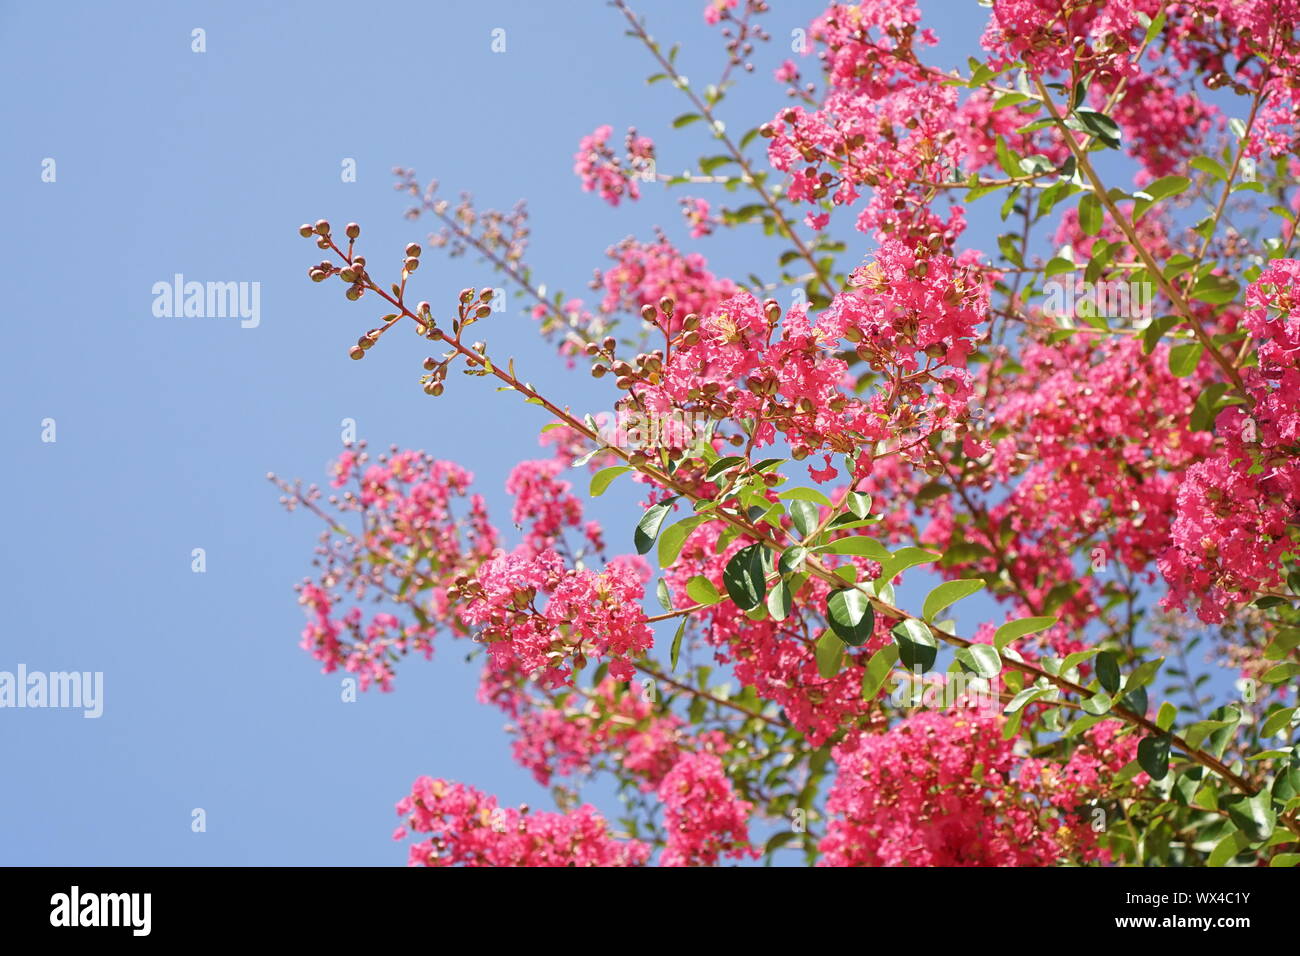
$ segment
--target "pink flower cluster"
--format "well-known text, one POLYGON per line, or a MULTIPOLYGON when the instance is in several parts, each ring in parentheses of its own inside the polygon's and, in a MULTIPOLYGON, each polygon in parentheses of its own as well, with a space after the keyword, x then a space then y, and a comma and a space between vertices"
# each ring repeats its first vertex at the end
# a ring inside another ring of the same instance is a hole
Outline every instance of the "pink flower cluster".
POLYGON ((691 197, 680 200, 682 212, 690 231, 691 238, 700 238, 713 234, 717 222, 711 215, 711 205, 706 199, 691 197))
POLYGON ((717 277, 708 269, 706 259, 698 253, 683 254, 660 235, 655 242, 647 244, 627 239, 610 248, 606 254, 616 263, 596 276, 592 285, 605 291, 600 307, 604 313, 623 312, 638 315, 644 305, 656 305, 663 296, 673 299, 677 306, 676 316, 682 317, 690 313, 704 314, 713 310, 724 300, 736 293, 737 287, 731 280, 717 277))
POLYGON ((424 776, 416 780, 410 794, 397 803, 398 814, 407 817, 406 824, 395 831, 393 839, 402 840, 410 833, 430 835, 409 847, 408 866, 567 867, 643 866, 650 856, 650 847, 640 841, 615 839, 597 810, 586 804, 569 813, 538 812, 499 806, 496 798, 470 787, 424 776))
POLYGON ((602 571, 566 568, 560 555, 550 550, 537 554, 501 553, 481 563, 462 616, 467 623, 480 629, 479 638, 486 643, 494 666, 502 670, 520 670, 547 684, 567 683, 575 668, 584 667, 589 654, 609 659, 611 676, 624 681, 635 675, 630 659, 652 647, 653 637, 640 604, 648 571, 639 559, 615 559, 602 571), (536 602, 542 594, 550 598, 540 610, 536 602))
MULTIPOLYGON (((310 619, 302 634, 302 647, 322 663, 323 673, 341 668, 357 674, 362 691, 374 684, 390 691, 396 661, 414 649, 430 658, 439 625, 461 634, 465 628, 446 596, 455 576, 471 568, 498 547, 496 530, 489 523, 482 497, 468 494, 472 475, 453 463, 436 460, 421 451, 394 451, 374 461, 359 447, 345 450, 331 468, 335 489, 354 483, 357 490, 330 499, 342 516, 364 513, 363 531, 357 536, 324 537, 316 560, 323 568, 317 580, 299 585, 299 599, 310 619), (356 605, 337 618, 334 612, 348 594, 359 603, 369 596, 391 596, 398 611, 419 603, 422 610, 414 623, 404 625, 393 612, 374 613, 364 627, 362 607, 356 605), (453 512, 453 502, 468 500, 468 514, 459 518, 453 512)), ((283 488, 294 493, 284 499, 288 507, 307 507, 326 517, 318 503, 320 491, 283 488)))
POLYGON ((1258 365, 1241 371, 1250 404, 1225 407, 1218 415, 1215 431, 1223 438, 1223 452, 1191 467, 1178 495, 1171 545, 1159 563, 1170 589, 1165 605, 1185 609, 1194 599, 1202 621, 1223 621, 1229 603, 1245 601, 1281 583, 1284 559, 1298 553, 1293 531, 1300 503, 1300 466, 1295 453, 1300 437, 1300 299, 1295 291, 1300 280, 1300 259, 1274 260, 1247 290, 1243 324, 1257 344, 1258 365))
POLYGON ((623 197, 633 200, 640 198, 639 181, 654 176, 654 144, 649 138, 637 135, 634 129, 628 131, 623 158, 617 157, 608 143, 613 129, 607 125, 603 125, 581 139, 575 158, 574 172, 579 176, 583 190, 589 192, 595 191, 610 204, 616 206, 623 197))
POLYGON ((1090 820, 1081 814, 1110 789, 1113 774, 1132 760, 1137 746, 1133 737, 1116 740, 1114 729, 1102 724, 1091 729, 1064 767, 1016 758, 1013 742, 1002 739, 1002 720, 959 712, 923 711, 880 734, 866 733, 846 738, 833 752, 839 772, 825 806, 831 821, 820 846, 824 866, 1045 866, 1067 857, 1089 860, 1101 858, 1090 820))
POLYGON ((683 731, 684 722, 674 714, 658 715, 652 703, 641 695, 639 685, 626 686, 610 678, 580 697, 581 707, 537 706, 514 694, 506 710, 516 714, 514 756, 519 764, 529 769, 541 785, 549 785, 555 776, 589 775, 598 759, 610 753, 619 752, 621 769, 638 779, 643 790, 655 790, 677 759, 682 747, 690 741, 683 731))
POLYGON ((748 843, 748 819, 753 805, 737 796, 723 769, 720 757, 712 753, 694 753, 682 756, 663 780, 658 792, 664 806, 664 827, 668 836, 660 865, 672 867, 714 865, 722 858, 756 858, 761 854, 748 843))

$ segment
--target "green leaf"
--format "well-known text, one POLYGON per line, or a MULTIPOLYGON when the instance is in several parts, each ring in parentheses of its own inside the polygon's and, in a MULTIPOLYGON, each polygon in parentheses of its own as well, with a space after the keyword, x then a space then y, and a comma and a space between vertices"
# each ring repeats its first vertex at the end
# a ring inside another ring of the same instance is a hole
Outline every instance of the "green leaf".
POLYGON ((638 554, 646 554, 653 545, 661 527, 677 498, 675 496, 651 506, 646 510, 636 527, 634 538, 635 547, 638 554))
POLYGON ((928 627, 922 622, 912 618, 903 620, 891 630, 899 649, 900 660, 909 671, 926 672, 932 667, 937 655, 937 641, 928 627))
POLYGON ((1199 721, 1188 728, 1183 735, 1189 745, 1193 747, 1200 747, 1207 737, 1213 734, 1217 734, 1235 727, 1241 720, 1241 711, 1235 707, 1225 705, 1215 710, 1211 715, 1211 719, 1199 721))
MULTIPOLYGON (((1096 136, 1108 147, 1118 149, 1121 144, 1121 130, 1114 120, 1104 114, 1087 107, 1078 107, 1070 119, 1076 121, 1082 128, 1096 136)), ((1073 125, 1069 121, 1066 125, 1073 125)))
POLYGON ((856 535, 837 539, 816 549, 822 553, 861 556, 870 558, 883 564, 891 558, 890 552, 878 541, 868 536, 856 535))
POLYGON ((735 161, 733 157, 726 155, 717 155, 701 159, 698 165, 700 172, 704 175, 711 175, 719 168, 724 165, 735 161))
POLYGON ((803 487, 795 487, 779 494, 777 499, 784 500, 799 500, 812 502, 825 507, 832 507, 832 502, 825 494, 815 489, 803 487))
POLYGON ((1234 301, 1237 297, 1241 287, 1235 280, 1225 277, 1208 274, 1200 279, 1193 287, 1189 294, 1190 298, 1213 304, 1224 304, 1234 301))
POLYGON ((745 463, 745 458, 738 456, 726 456, 715 461, 706 472, 705 478, 711 480, 726 471, 737 466, 745 463))
POLYGON ((1276 684, 1286 681, 1300 673, 1300 664, 1293 662, 1284 662, 1274 666, 1264 673, 1262 678, 1265 683, 1276 684))
POLYGON ((1190 417, 1189 426, 1193 431, 1212 431, 1215 420, 1220 409, 1218 402, 1227 390, 1227 383, 1221 382, 1212 382, 1205 387, 1198 397, 1190 417))
POLYGON ((976 644, 958 650, 955 655, 959 661, 981 678, 992 678, 1002 671, 1002 662, 999 653, 992 645, 982 644, 976 644))
POLYGON ((1081 705, 1086 713, 1093 716, 1100 716, 1108 713, 1112 704, 1112 700, 1109 694, 1104 691, 1101 691, 1084 700, 1081 705))
POLYGON ((1190 184, 1190 179, 1180 175, 1169 175, 1160 178, 1142 188, 1142 192, 1156 201, 1184 191, 1190 184))
POLYGON ((994 646, 1000 650, 1013 641, 1029 634, 1040 632, 1053 626, 1058 622, 1058 618, 1052 617, 1032 617, 1004 623, 996 631, 994 637, 994 646))
POLYGON ((1151 354, 1159 343, 1162 336, 1179 322, 1178 316, 1161 316, 1153 320, 1149 326, 1143 330, 1143 346, 1145 354, 1151 354))
POLYGON ((1098 655, 1096 662, 1096 672, 1102 687, 1111 694, 1115 694, 1119 691, 1121 684, 1121 676, 1118 665, 1118 660, 1114 652, 1104 651, 1098 655))
POLYGON ((675 118, 672 123, 673 128, 681 128, 704 118, 699 113, 684 113, 675 118))
POLYGON ((1157 715, 1156 724, 1161 730, 1167 731, 1173 724, 1177 714, 1177 709, 1169 700, 1162 703, 1157 715))
POLYGON ((1186 342, 1174 346, 1170 349, 1168 358, 1169 370, 1174 376, 1182 378, 1191 375, 1195 370, 1204 351, 1203 345, 1199 342, 1186 342))
POLYGON ((1095 236, 1100 232, 1103 220, 1102 208, 1099 200, 1094 193, 1085 193, 1080 199, 1078 210, 1078 219, 1080 227, 1086 235, 1095 236))
POLYGON ((806 538, 816 530, 820 520, 820 513, 817 505, 808 501, 795 499, 790 503, 790 512, 793 523, 802 538, 806 538))
POLYGON ((932 621, 937 614, 958 601, 981 589, 985 586, 985 581, 978 579, 962 579, 942 583, 929 593, 924 602, 922 615, 927 621, 932 621))
POLYGON ((1129 676, 1124 686, 1125 694, 1146 686, 1153 680, 1164 661, 1163 657, 1141 663, 1129 676))
POLYGON ((842 662, 845 650, 845 644, 831 630, 827 630, 818 641, 815 648, 815 657, 819 673, 824 679, 831 679, 838 673, 842 662))
POLYGON ((788 574, 799 570, 803 565, 808 553, 808 549, 799 545, 795 545, 783 552, 778 563, 778 571, 782 574, 788 574))
POLYGON ((766 591, 765 574, 763 564, 764 545, 754 544, 745 547, 736 552, 728 562, 723 573, 723 582, 728 594, 738 607, 743 610, 750 610, 762 604, 766 591))
POLYGON ((708 606, 722 601, 722 596, 708 578, 702 575, 698 575, 691 578, 686 585, 686 591, 689 597, 698 604, 708 606))
POLYGON ((871 700, 875 698, 887 680, 892 669, 899 657, 899 648, 897 644, 889 644, 875 652, 867 662, 862 684, 862 692, 864 699, 871 700))
POLYGON ((995 141, 995 151, 999 164, 1009 177, 1015 178, 1022 174, 1017 160, 1005 142, 1002 136, 998 135, 995 141))
POLYGON ((867 596, 857 589, 843 589, 832 592, 827 601, 827 619, 833 632, 845 643, 854 646, 859 646, 866 642, 873 632, 875 618, 874 611, 867 596))
POLYGON ((1211 867, 1221 867, 1232 861, 1239 854, 1248 848, 1250 841, 1246 835, 1239 830, 1233 829, 1216 844, 1207 861, 1207 865, 1211 867))
POLYGON ((1169 175, 1156 180, 1143 188, 1139 193, 1133 209, 1133 217, 1134 221, 1141 219, 1151 206, 1163 199, 1184 191, 1190 184, 1190 179, 1184 176, 1176 175, 1169 175))
POLYGON ((682 642, 688 618, 684 615, 679 624, 672 642, 670 652, 670 670, 675 671, 677 667, 682 642))
POLYGON ((857 492, 849 492, 842 503, 857 519, 865 519, 869 517, 872 500, 870 495, 857 492))
POLYGON ((663 531, 659 539, 658 548, 658 559, 660 567, 666 568, 672 565, 677 559, 685 542, 691 533, 700 525, 708 520, 708 515, 702 515, 696 514, 672 525, 663 531))
MULTIPOLYGON (((1157 16, 1147 24, 1147 28, 1143 43, 1144 46, 1149 46, 1162 32, 1166 23, 1167 13, 1166 9, 1162 9, 1157 16)), ((1144 16, 1144 14, 1139 14, 1139 17, 1144 16)))
POLYGON ((1171 737, 1167 734, 1159 736, 1149 736, 1142 739, 1139 743, 1137 754, 1138 762, 1153 780, 1161 780, 1168 774, 1171 743, 1171 737))
POLYGON ((1074 272, 1077 266, 1070 260, 1060 257, 1053 257, 1047 264, 1045 268, 1045 274, 1047 279, 1062 274, 1074 272))
POLYGON ((881 562, 882 566, 881 579, 887 582, 892 581, 894 577, 911 567, 935 561, 942 556, 937 553, 913 547, 904 547, 893 553, 889 561, 881 562))
POLYGON ((656 590, 656 596, 661 606, 665 612, 670 613, 675 610, 672 604, 670 592, 666 580, 660 578, 657 583, 656 590))
POLYGON ((1047 691, 1040 687, 1029 687, 1016 694, 1004 708, 1003 713, 1007 715, 1018 713, 1029 703, 1045 695, 1047 691))
POLYGON ((790 613, 792 602, 792 596, 790 586, 783 580, 777 580, 766 599, 766 605, 769 613, 774 620, 784 620, 790 613))
POLYGON ((1292 707, 1274 711, 1263 723, 1260 734, 1265 737, 1275 736, 1290 725, 1292 719, 1298 708, 1292 707))
POLYGON ((1227 810, 1230 819, 1252 843, 1267 841, 1272 835, 1276 825, 1276 814, 1271 804, 1270 795, 1266 789, 1252 796, 1238 795, 1220 800, 1221 806, 1227 810))
POLYGON ((629 466, 610 466, 599 471, 591 478, 590 489, 590 496, 599 497, 604 493, 615 478, 622 474, 634 470, 629 466))

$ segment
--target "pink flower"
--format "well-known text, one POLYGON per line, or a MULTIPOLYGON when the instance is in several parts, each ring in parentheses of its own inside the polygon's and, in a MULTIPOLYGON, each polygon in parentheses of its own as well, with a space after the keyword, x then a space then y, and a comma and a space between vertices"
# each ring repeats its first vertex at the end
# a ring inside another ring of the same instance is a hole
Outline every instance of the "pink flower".
POLYGON ((662 866, 712 866, 721 858, 757 858, 761 853, 749 844, 747 820, 753 805, 737 797, 723 770, 721 759, 713 753, 685 754, 673 767, 661 784, 658 794, 664 805, 664 827, 667 833, 667 842, 661 862, 662 866))

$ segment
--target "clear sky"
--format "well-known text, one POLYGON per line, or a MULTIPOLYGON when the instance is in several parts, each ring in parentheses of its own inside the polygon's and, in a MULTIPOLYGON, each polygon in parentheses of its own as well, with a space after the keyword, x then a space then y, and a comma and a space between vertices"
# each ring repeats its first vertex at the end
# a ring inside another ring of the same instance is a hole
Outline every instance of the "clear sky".
MULTIPOLYGON (((709 149, 702 126, 675 133, 666 127, 686 106, 668 85, 645 86, 653 66, 612 9, 599 2, 313 3, 0 4, 0 75, 4 75, 6 147, 0 154, 6 330, 3 431, 8 534, 0 558, 5 617, 0 633, 0 669, 103 671, 104 716, 91 721, 75 711, 0 710, 0 864, 401 864, 405 851, 389 841, 396 802, 419 773, 465 781, 511 801, 546 805, 546 795, 511 760, 500 714, 473 701, 477 669, 464 664, 465 645, 442 645, 432 665, 414 659, 400 669, 395 692, 341 704, 337 675, 325 678, 297 644, 304 619, 291 587, 307 573, 318 526, 308 514, 284 514, 265 472, 317 480, 340 447, 341 420, 352 417, 372 446, 415 446, 470 467, 500 524, 509 525, 503 482, 511 464, 537 452, 540 411, 473 379, 453 380, 444 399, 430 400, 417 387, 424 349, 413 336, 395 335, 358 364, 346 352, 377 312, 305 277, 320 252, 295 232, 302 221, 360 222, 371 269, 395 271, 403 243, 424 238, 425 226, 407 222, 389 170, 403 164, 500 209, 526 197, 533 212, 532 262, 540 279, 578 296, 610 243, 659 223, 684 240, 674 193, 652 188, 643 203, 614 210, 580 189, 570 169, 578 138, 599 124, 634 125, 660 143, 660 169, 684 168, 709 149), (237 319, 155 317, 152 287, 180 273, 188 280, 260 282, 260 325, 242 329, 237 319), (206 549, 206 573, 191 572, 191 549, 206 549), (506 53, 490 51, 492 29, 506 30, 506 53), (206 53, 191 52, 193 28, 206 30, 206 53), (191 832, 193 809, 207 812, 207 832, 191 832), (356 160, 357 182, 341 182, 341 163, 356 160), (56 442, 42 442, 42 420, 55 419, 56 442), (55 182, 41 181, 44 159, 55 160, 55 182)), ((515 302, 482 327, 546 393, 593 411, 608 407, 608 391, 565 371, 515 302)), ((737 129, 765 120, 785 100, 770 72, 820 5, 776 0, 756 75, 723 111, 737 129)), ((643 3, 657 38, 683 40, 682 69, 713 77, 721 66, 721 42, 693 1, 643 3)), ((415 287, 444 314, 463 285, 498 285, 484 267, 427 251, 415 287)), ((972 0, 930 3, 927 23, 943 31, 945 66, 973 53, 986 12, 972 0)), ((719 270, 747 274, 754 238, 731 232, 699 246, 719 270)), ((593 508, 613 543, 630 536, 633 497, 628 485, 593 508)), ((865 236, 848 234, 853 257, 871 249, 865 236)), ((976 238, 992 207, 972 210, 976 238)), ((611 816, 618 806, 590 791, 611 816)))

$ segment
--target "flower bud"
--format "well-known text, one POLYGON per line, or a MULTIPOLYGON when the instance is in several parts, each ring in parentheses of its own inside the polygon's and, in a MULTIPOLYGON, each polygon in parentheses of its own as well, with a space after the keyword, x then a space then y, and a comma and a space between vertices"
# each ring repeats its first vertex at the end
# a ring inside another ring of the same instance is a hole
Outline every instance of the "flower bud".
POLYGON ((359 237, 360 231, 360 225, 354 222, 352 222, 347 224, 345 231, 348 238, 351 239, 355 239, 359 237))

